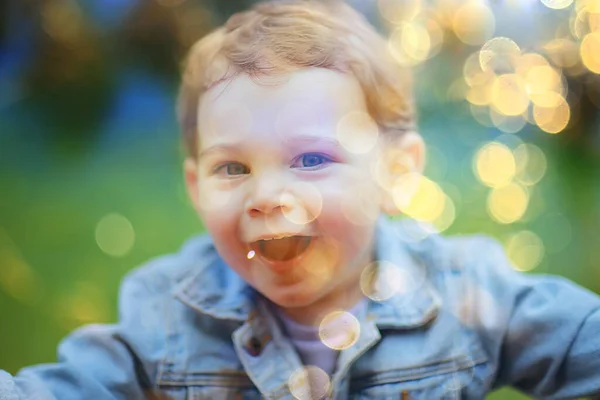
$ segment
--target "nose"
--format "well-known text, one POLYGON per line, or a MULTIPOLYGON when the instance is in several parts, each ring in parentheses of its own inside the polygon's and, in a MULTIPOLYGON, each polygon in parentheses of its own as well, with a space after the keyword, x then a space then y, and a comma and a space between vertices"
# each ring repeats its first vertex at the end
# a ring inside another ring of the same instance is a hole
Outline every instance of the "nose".
POLYGON ((276 212, 282 212, 292 206, 288 196, 283 196, 285 192, 285 179, 277 174, 265 174, 263 175, 254 177, 254 184, 248 197, 246 209, 248 213, 251 217, 262 215, 267 215, 276 212))

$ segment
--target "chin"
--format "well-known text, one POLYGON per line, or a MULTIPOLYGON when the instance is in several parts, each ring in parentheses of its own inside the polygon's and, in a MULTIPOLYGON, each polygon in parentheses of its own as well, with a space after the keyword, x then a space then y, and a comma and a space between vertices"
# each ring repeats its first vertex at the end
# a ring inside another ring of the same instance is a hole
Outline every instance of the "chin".
POLYGON ((318 301, 317 294, 309 290, 289 290, 292 288, 277 288, 279 289, 262 292, 270 301, 282 308, 299 308, 306 307, 318 301))

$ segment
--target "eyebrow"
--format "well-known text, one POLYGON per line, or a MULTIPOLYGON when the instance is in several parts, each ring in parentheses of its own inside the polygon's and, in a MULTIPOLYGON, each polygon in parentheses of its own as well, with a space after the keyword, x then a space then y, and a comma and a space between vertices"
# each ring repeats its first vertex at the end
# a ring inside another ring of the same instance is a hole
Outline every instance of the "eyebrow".
MULTIPOLYGON (((337 139, 315 135, 300 134, 284 138, 283 142, 287 147, 294 148, 295 146, 309 144, 324 144, 333 147, 337 149, 344 150, 344 148, 337 139)), ((239 151, 240 143, 238 142, 234 142, 232 143, 224 143, 215 145, 202 150, 198 155, 198 160, 210 154, 221 152, 230 152, 239 151)))

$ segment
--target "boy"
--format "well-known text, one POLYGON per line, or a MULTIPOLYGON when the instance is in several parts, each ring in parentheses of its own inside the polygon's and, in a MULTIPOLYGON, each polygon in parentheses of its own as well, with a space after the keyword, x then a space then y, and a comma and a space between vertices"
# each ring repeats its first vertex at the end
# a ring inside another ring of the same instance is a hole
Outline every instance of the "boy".
POLYGON ((600 298, 560 278, 526 276, 513 271, 499 245, 486 238, 444 238, 432 235, 415 244, 400 239, 408 223, 392 223, 381 214, 397 214, 398 177, 405 173, 419 174, 423 166, 424 143, 415 130, 407 82, 387 56, 383 40, 351 9, 341 3, 293 1, 261 4, 248 12, 233 16, 226 25, 195 44, 187 60, 180 97, 180 117, 189 154, 184 163, 185 178, 190 197, 210 235, 191 239, 178 254, 158 258, 125 278, 120 295, 119 324, 87 326, 75 332, 59 346, 59 364, 26 368, 15 377, 0 375, 0 399, 132 399, 155 398, 190 399, 393 399, 483 398, 488 391, 509 384, 540 398, 563 398, 600 395, 600 298))

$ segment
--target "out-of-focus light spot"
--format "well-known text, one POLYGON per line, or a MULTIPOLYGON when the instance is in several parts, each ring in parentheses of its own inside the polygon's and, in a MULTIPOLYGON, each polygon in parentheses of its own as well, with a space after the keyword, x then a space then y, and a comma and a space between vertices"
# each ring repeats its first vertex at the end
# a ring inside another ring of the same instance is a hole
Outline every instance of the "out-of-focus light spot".
POLYGON ((541 55, 537 53, 525 53, 518 58, 517 63, 515 68, 515 72, 525 79, 532 67, 549 66, 548 61, 541 55))
POLYGON ((529 98, 527 92, 526 85, 523 79, 518 74, 505 74, 498 77, 494 82, 492 89, 492 106, 501 113, 506 115, 513 116, 520 115, 526 110, 529 105, 529 98))
POLYGON ((563 9, 569 7, 573 2, 573 0, 541 0, 542 3, 547 7, 553 9, 563 9))
POLYGON ((81 39, 83 27, 83 14, 77 2, 70 0, 61 1, 45 2, 42 8, 43 22, 42 20, 43 29, 53 38, 63 43, 71 45, 81 39))
POLYGON ((391 35, 388 41, 388 47, 393 57, 399 64, 406 65, 416 65, 429 58, 431 49, 431 39, 426 28, 416 21, 409 23, 405 23, 397 27, 391 35))
POLYGON ((100 249, 107 254, 114 257, 122 257, 129 253, 135 241, 135 232, 132 225, 128 219, 122 215, 117 213, 112 213, 103 217, 98 223, 96 227, 95 234, 96 242, 100 249))
POLYGON ((431 221, 432 225, 436 228, 437 232, 442 232, 448 229, 454 223, 456 216, 456 209, 453 200, 448 196, 444 194, 443 209, 441 213, 437 217, 431 221))
POLYGON ((255 251, 254 250, 250 250, 247 255, 247 257, 250 261, 250 259, 254 258, 255 254, 255 251))
POLYGON ((495 18, 493 13, 487 5, 478 1, 470 1, 460 7, 454 15, 453 22, 453 29, 459 39, 463 42, 469 45, 481 45, 487 40, 491 38, 495 30, 495 18))
POLYGON ((82 324, 107 322, 109 318, 109 307, 104 293, 94 284, 87 282, 79 282, 67 293, 57 300, 56 309, 64 310, 59 317, 64 326, 72 329, 82 324))
POLYGON ((537 146, 530 144, 522 144, 516 148, 514 152, 517 168, 516 179, 521 183, 528 186, 534 185, 540 181, 545 174, 547 167, 547 163, 546 158, 542 150, 537 146))
POLYGON ((442 214, 445 206, 446 197, 439 185, 422 175, 417 173, 407 173, 398 178, 392 190, 392 194, 394 202, 400 211, 409 216, 420 221, 432 222, 442 214))
POLYGON ((353 111, 341 118, 337 125, 336 131, 338 140, 343 147, 350 152, 357 154, 366 153, 372 150, 377 143, 379 132, 378 126, 367 113, 359 111, 353 111))
POLYGON ((555 96, 557 95, 561 96, 564 90, 560 73, 550 66, 534 66, 529 70, 525 79, 526 83, 527 91, 533 103, 545 107, 553 107, 557 105, 559 99, 555 96))
POLYGON ((467 326, 474 328, 482 326, 489 326, 494 323, 494 317, 498 313, 500 306, 497 301, 491 294, 480 286, 472 283, 465 282, 465 284, 460 286, 460 291, 456 292, 455 296, 458 301, 454 307, 456 315, 461 322, 467 326))
POLYGON ((360 226, 368 225, 374 222, 379 216, 380 211, 379 202, 379 192, 373 188, 374 187, 367 182, 344 188, 344 195, 341 200, 341 210, 344 217, 354 224, 360 226))
POLYGON ((322 342, 328 347, 335 350, 343 350, 348 348, 355 344, 360 335, 360 324, 356 317, 350 313, 345 311, 334 311, 324 317, 319 326, 319 335, 322 342))
POLYGON ((360 279, 360 286, 362 291, 365 296, 375 301, 380 302, 385 301, 398 294, 403 294, 409 290, 414 290, 412 279, 405 270, 396 265, 386 261, 378 261, 370 264, 362 271, 360 279))
POLYGON ((377 182, 385 191, 392 191, 397 177, 414 169, 415 165, 414 164, 415 161, 411 154, 402 149, 391 148, 386 150, 382 156, 377 158, 376 162, 372 163, 371 168, 371 174, 377 182))
POLYGON ((184 3, 187 0, 156 0, 157 3, 162 6, 167 7, 173 7, 178 6, 184 3))
POLYGON ((442 47, 444 40, 444 32, 438 23, 433 19, 427 19, 425 23, 425 27, 428 33, 430 40, 430 50, 427 58, 431 58, 438 54, 442 47))
POLYGON ((16 245, 4 230, 0 228, 0 266, 0 288, 6 293, 23 304, 33 306, 41 297, 43 288, 42 286, 43 282, 36 273, 25 261, 16 245))
POLYGON ((485 145, 478 150, 474 158, 473 168, 476 175, 482 183, 492 188, 496 188, 508 185, 515 176, 516 169, 515 160, 512 152, 506 145, 496 142, 492 142, 485 145))
POLYGON ((428 224, 428 223, 415 220, 412 220, 410 224, 406 224, 402 229, 395 230, 395 232, 400 239, 406 242, 413 243, 419 242, 426 238, 433 233, 432 228, 428 224))
POLYGON ((585 36, 581 44, 580 52, 582 61, 585 66, 593 73, 600 74, 600 31, 596 31, 590 33, 585 36))
POLYGON ((508 240, 506 247, 506 251, 509 258, 512 262, 515 269, 521 271, 529 271, 535 268, 541 261, 544 255, 544 246, 542 240, 533 232, 525 230, 512 235, 508 240))
POLYGON ((327 396, 331 389, 331 383, 328 374, 320 368, 312 365, 304 366, 293 372, 288 379, 288 386, 291 394, 298 400, 322 400, 327 396))
POLYGON ((314 185, 307 182, 297 182, 290 185, 282 194, 280 200, 280 204, 283 205, 282 210, 283 215, 291 222, 297 225, 305 225, 311 222, 321 214, 323 201, 321 191, 314 185))
POLYGON ((422 5, 421 6, 422 0, 409 0, 400 2, 396 0, 377 0, 379 11, 383 18, 389 22, 395 24, 400 24, 412 20, 420 13, 422 5))
POLYGON ((519 220, 522 218, 527 208, 529 201, 529 195, 525 188, 518 184, 514 183, 507 184, 509 185, 493 189, 488 197, 488 213, 497 221, 504 224, 509 224, 519 220))
POLYGON ((489 40, 483 45, 479 53, 479 59, 482 71, 492 71, 499 74, 514 70, 514 68, 521 54, 521 51, 518 45, 511 39, 504 37, 497 37, 489 40))
POLYGON ((590 13, 588 16, 588 22, 590 31, 600 31, 600 13, 590 13))
POLYGON ((600 14, 600 1, 598 0, 577 0, 576 4, 576 8, 577 12, 585 12, 593 14, 600 14))
POLYGON ((491 120, 496 127, 502 131, 506 133, 516 133, 523 129, 527 121, 525 119, 522 114, 513 116, 505 115, 498 112, 493 108, 490 108, 489 112, 491 120))
POLYGON ((571 113, 570 112, 570 108, 567 102, 561 96, 558 100, 553 101, 559 101, 558 105, 553 107, 544 107, 537 104, 534 105, 533 113, 536 124, 545 132, 553 134, 558 133, 565 129, 569 122, 571 113))
POLYGON ((471 104, 481 106, 485 106, 490 104, 492 100, 492 85, 483 85, 479 86, 472 87, 468 92, 466 98, 471 104))
POLYGON ((221 190, 210 188, 202 188, 198 187, 198 206, 205 212, 220 212, 220 210, 228 204, 231 198, 231 191, 225 190, 221 190))
POLYGON ((571 40, 563 38, 558 38, 546 43, 543 47, 549 57, 555 65, 561 68, 570 68, 578 64, 580 59, 579 54, 579 45, 571 40))
POLYGON ((446 93, 446 97, 448 101, 458 101, 462 102, 467 96, 467 94, 470 88, 467 84, 464 79, 458 78, 451 83, 446 93))
POLYGON ((478 123, 482 125, 487 127, 491 127, 495 126, 494 120, 492 121, 490 113, 488 107, 475 105, 470 103, 470 110, 472 115, 478 123))
POLYGON ((470 55, 465 61, 463 68, 463 75, 466 83, 470 86, 481 86, 486 84, 492 82, 495 77, 493 71, 489 70, 486 71, 482 70, 481 64, 479 58, 479 51, 470 55))

